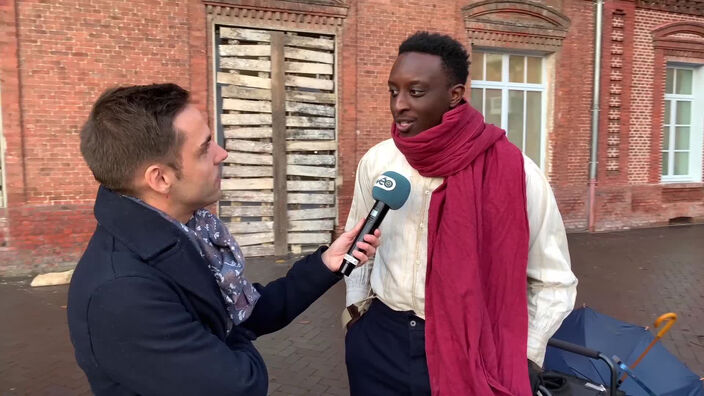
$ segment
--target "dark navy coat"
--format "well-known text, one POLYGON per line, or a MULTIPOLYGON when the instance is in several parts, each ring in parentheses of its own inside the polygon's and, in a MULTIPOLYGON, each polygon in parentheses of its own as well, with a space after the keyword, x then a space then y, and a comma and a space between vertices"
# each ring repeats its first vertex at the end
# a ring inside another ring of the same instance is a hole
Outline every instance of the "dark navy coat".
POLYGON ((227 333, 227 314, 220 291, 208 266, 186 234, 157 213, 105 188, 100 187, 94 209, 98 225, 73 275, 68 298, 68 323, 77 361, 86 374, 93 392, 98 395, 266 395, 268 383, 267 371, 264 362, 251 342, 258 336, 283 328, 341 278, 326 268, 321 259, 322 249, 296 263, 286 276, 263 286, 255 284, 261 295, 249 319, 227 333))

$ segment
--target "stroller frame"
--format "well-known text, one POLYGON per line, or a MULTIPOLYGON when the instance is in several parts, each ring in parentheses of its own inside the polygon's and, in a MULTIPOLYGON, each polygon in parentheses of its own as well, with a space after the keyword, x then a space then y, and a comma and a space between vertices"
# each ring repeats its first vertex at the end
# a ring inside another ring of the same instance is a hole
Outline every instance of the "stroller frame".
POLYGON ((609 367, 611 380, 609 390, 610 395, 615 396, 619 386, 618 373, 616 367, 610 358, 598 351, 565 341, 553 338, 548 341, 548 345, 554 347, 591 358, 601 360, 609 367))

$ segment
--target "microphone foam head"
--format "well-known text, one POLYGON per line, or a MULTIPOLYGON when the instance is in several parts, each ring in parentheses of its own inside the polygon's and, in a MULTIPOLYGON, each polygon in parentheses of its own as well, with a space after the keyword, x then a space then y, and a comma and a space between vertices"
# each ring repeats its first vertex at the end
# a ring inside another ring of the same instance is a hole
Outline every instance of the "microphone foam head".
POLYGON ((408 179, 399 173, 392 171, 387 171, 378 177, 374 184, 372 191, 373 197, 376 200, 381 201, 388 205, 390 208, 395 210, 401 207, 406 201, 410 193, 410 183, 408 179))

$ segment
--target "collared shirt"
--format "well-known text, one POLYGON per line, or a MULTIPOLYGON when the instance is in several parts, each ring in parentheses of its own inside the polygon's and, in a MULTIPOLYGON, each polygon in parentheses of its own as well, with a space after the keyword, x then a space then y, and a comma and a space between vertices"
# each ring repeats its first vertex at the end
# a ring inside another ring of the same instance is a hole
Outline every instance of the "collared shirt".
MULTIPOLYGON (((373 294, 392 309, 399 311, 413 311, 421 318, 425 318, 425 289, 427 254, 427 227, 429 207, 432 193, 443 181, 442 177, 423 177, 410 165, 391 138, 372 147, 361 159, 357 170, 353 200, 346 226, 348 230, 368 214, 374 203, 371 191, 374 180, 384 172, 391 170, 407 177, 411 185, 410 197, 400 209, 389 211, 381 225, 382 241, 373 262, 354 270, 346 280, 347 288, 346 305, 358 302, 373 294)), ((542 366, 547 342, 573 308, 576 295, 577 278, 572 274, 565 229, 552 190, 543 173, 533 161, 524 155, 526 184, 527 210, 530 232, 527 271, 527 288, 529 323, 528 334, 528 358, 542 366)))

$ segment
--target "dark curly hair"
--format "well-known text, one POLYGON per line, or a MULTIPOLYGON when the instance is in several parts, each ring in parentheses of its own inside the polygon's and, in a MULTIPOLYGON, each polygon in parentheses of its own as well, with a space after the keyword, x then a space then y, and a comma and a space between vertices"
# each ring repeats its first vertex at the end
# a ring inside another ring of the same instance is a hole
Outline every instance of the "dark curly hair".
POLYGON ((447 73, 449 81, 451 85, 460 84, 466 84, 468 75, 469 63, 468 54, 463 45, 456 40, 449 36, 436 33, 430 33, 426 31, 419 31, 408 37, 399 47, 399 55, 409 52, 425 53, 441 57, 443 66, 447 73))

